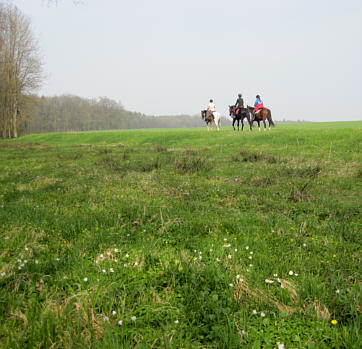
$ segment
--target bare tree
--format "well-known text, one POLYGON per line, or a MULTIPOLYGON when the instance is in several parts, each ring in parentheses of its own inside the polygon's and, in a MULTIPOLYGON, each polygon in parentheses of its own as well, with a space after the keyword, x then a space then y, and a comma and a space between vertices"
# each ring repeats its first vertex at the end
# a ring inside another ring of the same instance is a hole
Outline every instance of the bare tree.
POLYGON ((40 86, 42 79, 42 64, 39 55, 38 46, 36 41, 33 36, 30 26, 30 20, 22 14, 18 8, 12 4, 0 5, 0 130, 2 138, 17 138, 19 126, 18 121, 26 117, 25 112, 24 103, 29 100, 28 96, 40 86))

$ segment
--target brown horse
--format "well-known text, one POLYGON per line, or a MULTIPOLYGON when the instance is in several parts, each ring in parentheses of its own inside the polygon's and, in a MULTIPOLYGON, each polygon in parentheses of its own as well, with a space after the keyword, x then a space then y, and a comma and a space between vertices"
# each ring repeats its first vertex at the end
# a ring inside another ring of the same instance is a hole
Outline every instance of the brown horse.
POLYGON ((260 122, 262 121, 264 125, 264 132, 266 129, 266 124, 265 120, 268 120, 269 126, 268 130, 270 130, 270 126, 275 126, 274 122, 273 122, 270 109, 265 108, 261 109, 257 112, 256 113, 254 107, 248 106, 247 105, 247 109, 250 111, 251 115, 251 124, 253 124, 255 120, 258 124, 258 128, 260 132, 260 122))

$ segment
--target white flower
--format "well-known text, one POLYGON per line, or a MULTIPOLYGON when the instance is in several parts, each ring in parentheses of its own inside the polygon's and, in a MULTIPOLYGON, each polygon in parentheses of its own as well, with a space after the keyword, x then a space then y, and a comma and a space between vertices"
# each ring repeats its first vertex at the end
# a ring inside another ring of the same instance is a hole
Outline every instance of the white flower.
POLYGON ((134 264, 134 266, 137 266, 138 264, 137 260, 134 264))
POLYGON ((136 320, 136 316, 132 316, 131 319, 134 323, 136 320))
POLYGON ((285 348, 283 343, 278 342, 278 344, 277 342, 278 348, 276 349, 284 349, 285 348))
POLYGON ((110 319, 106 316, 104 316, 103 320, 106 321, 108 321, 110 319))
POLYGON ((247 336, 247 332, 243 330, 242 329, 241 334, 245 336, 246 334, 247 336))
POLYGON ((294 276, 298 276, 299 274, 298 273, 294 273, 294 276))
POLYGON ((197 258, 200 260, 202 260, 202 256, 201 255, 197 258))
POLYGON ((125 258, 129 258, 129 255, 128 252, 125 256, 125 258))
POLYGON ((28 263, 27 262, 27 260, 24 260, 24 264, 28 263))
POLYGON ((117 253, 118 252, 118 248, 115 248, 114 251, 115 252, 117 253))
POLYGON ((253 257, 251 256, 248 257, 251 261, 253 257))
POLYGON ((113 261, 116 263, 118 263, 118 260, 116 259, 113 261))
POLYGON ((29 248, 25 246, 25 250, 28 251, 29 249, 29 248))
POLYGON ((98 260, 95 260, 95 263, 98 264, 99 263, 98 260))
POLYGON ((233 250, 236 252, 239 250, 236 248, 233 250))
POLYGON ((336 292, 336 294, 340 294, 340 290, 338 289, 334 292, 336 292))
POLYGON ((231 247, 231 244, 224 244, 223 248, 224 247, 228 248, 231 247))
POLYGON ((265 317, 265 313, 263 312, 261 312, 260 315, 261 317, 265 317))
POLYGON ((249 264, 249 267, 253 267, 253 264, 249 264))
POLYGON ((179 323, 179 320, 175 320, 174 323, 177 324, 179 323))
POLYGON ((116 311, 113 310, 112 312, 112 316, 115 316, 116 315, 116 311))
POLYGON ((232 255, 229 254, 228 257, 230 260, 232 257, 232 255))
POLYGON ((224 238, 224 241, 227 241, 227 238, 224 238))
POLYGON ((39 264, 39 261, 37 259, 33 262, 35 262, 35 264, 39 264))
POLYGON ((57 261, 60 261, 60 259, 58 258, 54 259, 57 261))
POLYGON ((245 249, 248 250, 249 250, 249 246, 246 246, 245 249))
POLYGON ((255 310, 253 310, 252 313, 253 315, 257 315, 257 311, 255 310))
POLYGON ((89 281, 88 280, 88 278, 86 277, 82 280, 85 282, 89 281))
POLYGON ((239 280, 240 279, 240 275, 238 275, 240 274, 236 275, 236 279, 239 280))
POLYGON ((230 287, 234 287, 234 286, 231 282, 229 285, 230 287))
POLYGON ((210 252, 213 252, 213 249, 210 249, 210 252))
POLYGON ((303 243, 303 247, 306 247, 308 245, 305 243, 303 243))
POLYGON ((274 277, 277 277, 279 275, 277 274, 273 274, 274 277))
POLYGON ((253 251, 249 251, 251 252, 248 254, 253 255, 253 251))
POLYGON ((291 276, 294 274, 292 270, 290 270, 289 273, 290 277, 291 276))
POLYGON ((119 320, 118 323, 119 326, 122 326, 123 322, 122 320, 119 320))
POLYGON ((122 266, 126 267, 129 265, 125 264, 122 266))
POLYGON ((110 250, 109 252, 108 250, 107 255, 110 256, 111 254, 110 250))
POLYGON ((251 270, 247 269, 246 268, 246 272, 249 272, 251 270))
POLYGON ((279 286, 282 288, 284 288, 284 285, 282 284, 279 286))
POLYGON ((114 269, 112 268, 111 267, 109 271, 112 273, 114 272, 114 269))
POLYGON ((100 258, 103 259, 104 257, 104 255, 102 254, 100 254, 100 258))
POLYGON ((271 232, 275 232, 272 228, 271 231, 271 232))
POLYGON ((106 273, 106 270, 104 269, 101 271, 104 273, 106 273))
POLYGON ((220 262, 220 259, 218 258, 216 258, 216 262, 220 262))
POLYGON ((202 255, 202 252, 200 250, 199 255, 202 255))
POLYGON ((6 275, 6 273, 5 272, 1 272, 1 274, 0 274, 2 277, 6 275))
POLYGON ((265 282, 269 284, 273 284, 275 282, 273 280, 265 279, 265 282))
POLYGON ((197 250, 194 250, 194 253, 197 253, 197 250))

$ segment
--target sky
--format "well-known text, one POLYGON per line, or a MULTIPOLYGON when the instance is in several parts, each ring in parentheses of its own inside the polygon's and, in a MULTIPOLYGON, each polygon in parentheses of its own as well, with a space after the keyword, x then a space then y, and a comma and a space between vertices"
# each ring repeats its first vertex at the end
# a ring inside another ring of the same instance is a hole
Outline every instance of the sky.
POLYGON ((38 94, 48 96, 70 94, 88 98, 105 96, 120 102, 128 110, 154 115, 199 114, 212 98, 222 115, 228 115, 228 105, 235 103, 238 93, 242 93, 246 105, 254 103, 256 94, 260 94, 265 106, 271 109, 274 119, 322 121, 362 120, 362 0, 83 0, 76 6, 72 0, 58 0, 56 4, 49 4, 47 0, 9 0, 31 19, 33 34, 38 40, 46 78, 38 94))

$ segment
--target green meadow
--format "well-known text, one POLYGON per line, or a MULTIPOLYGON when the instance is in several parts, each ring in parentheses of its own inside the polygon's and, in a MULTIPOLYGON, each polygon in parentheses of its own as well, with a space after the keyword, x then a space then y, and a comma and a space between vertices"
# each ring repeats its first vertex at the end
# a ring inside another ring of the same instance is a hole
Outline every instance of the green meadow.
POLYGON ((361 158, 362 122, 279 124, 269 132, 233 131, 229 125, 220 131, 200 129, 137 130, 29 135, 0 143, 0 348, 338 348, 361 348, 361 193, 362 171, 361 158))

